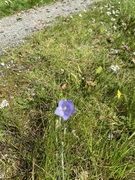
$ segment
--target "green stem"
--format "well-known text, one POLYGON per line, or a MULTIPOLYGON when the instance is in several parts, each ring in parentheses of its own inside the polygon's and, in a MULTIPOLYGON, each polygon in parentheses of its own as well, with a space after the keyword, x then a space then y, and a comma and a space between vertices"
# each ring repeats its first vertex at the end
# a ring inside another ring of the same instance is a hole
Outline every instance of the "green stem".
POLYGON ((62 146, 61 159, 62 171, 62 176, 63 178, 62 179, 64 180, 65 175, 64 174, 64 149, 63 151, 64 142, 63 141, 61 142, 62 146))
POLYGON ((64 141, 65 141, 65 123, 64 123, 64 129, 63 130, 64 135, 63 134, 61 134, 61 145, 62 145, 62 151, 61 152, 62 179, 64 180, 65 179, 65 173, 64 173, 64 169, 66 169, 64 168, 64 141), (64 138, 63 137, 64 137, 64 138), (63 139, 63 140, 62 140, 63 139))

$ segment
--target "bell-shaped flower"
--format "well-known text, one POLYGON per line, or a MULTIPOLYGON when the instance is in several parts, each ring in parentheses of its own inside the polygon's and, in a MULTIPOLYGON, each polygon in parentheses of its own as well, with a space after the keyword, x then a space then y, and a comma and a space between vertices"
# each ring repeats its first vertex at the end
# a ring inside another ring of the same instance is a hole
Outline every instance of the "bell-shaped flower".
POLYGON ((58 104, 58 106, 55 111, 54 113, 59 116, 63 118, 65 120, 66 120, 74 113, 75 113, 74 105, 73 104, 72 100, 60 100, 58 104))

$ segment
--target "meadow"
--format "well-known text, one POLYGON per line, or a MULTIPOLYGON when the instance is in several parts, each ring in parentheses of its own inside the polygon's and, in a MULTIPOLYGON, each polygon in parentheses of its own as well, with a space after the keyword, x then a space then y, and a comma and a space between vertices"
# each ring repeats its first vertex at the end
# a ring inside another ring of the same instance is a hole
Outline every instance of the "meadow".
POLYGON ((26 10, 31 8, 36 7, 50 3, 55 2, 55 0, 0 0, 0 18, 13 14, 22 10, 26 10))
POLYGON ((18 47, 4 52, 0 59, 0 164, 0 179, 31 180, 135 180, 135 145, 134 141, 135 137, 135 44, 134 40, 135 30, 135 4, 134 0, 127 1, 121 0, 105 0, 91 5, 88 12, 82 12, 65 18, 59 17, 59 23, 49 27, 27 38, 28 42, 18 47), (60 106, 61 99, 65 102, 71 99, 75 110, 74 112, 69 106, 60 107, 62 112, 56 113, 56 108, 60 106), (69 116, 64 121, 62 113, 68 113, 69 116))

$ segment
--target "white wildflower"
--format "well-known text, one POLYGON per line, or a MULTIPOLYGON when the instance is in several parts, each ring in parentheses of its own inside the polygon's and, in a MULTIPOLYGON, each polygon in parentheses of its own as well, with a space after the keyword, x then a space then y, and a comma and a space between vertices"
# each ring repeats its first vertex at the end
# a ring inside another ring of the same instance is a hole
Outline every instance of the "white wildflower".
POLYGON ((120 13, 119 10, 116 10, 116 13, 119 14, 120 13))
POLYGON ((123 21, 122 26, 126 26, 126 22, 125 24, 123 21))
POLYGON ((64 73, 64 69, 61 68, 61 73, 64 73))
POLYGON ((115 30, 118 28, 114 25, 113 28, 115 30))
POLYGON ((95 20, 96 19, 92 18, 92 22, 95 22, 95 20))
POLYGON ((117 13, 113 10, 112 9, 112 14, 116 15, 115 14, 117 13))
POLYGON ((116 73, 117 73, 117 71, 121 68, 117 65, 111 65, 111 69, 116 73))
POLYGON ((103 10, 103 7, 100 7, 100 10, 103 10))
POLYGON ((108 11, 106 13, 108 16, 112 14, 110 13, 112 12, 108 11))
POLYGON ((5 99, 5 101, 4 99, 0 105, 0 109, 4 108, 5 107, 9 106, 9 102, 5 99))
POLYGON ((80 15, 78 16, 82 18, 82 14, 78 14, 80 15))
POLYGON ((111 18, 111 21, 115 21, 116 19, 115 18, 111 18))
POLYGON ((108 135, 108 139, 112 139, 114 137, 112 133, 109 133, 108 135))
POLYGON ((110 55, 111 54, 118 54, 119 52, 119 50, 117 49, 111 49, 110 55))

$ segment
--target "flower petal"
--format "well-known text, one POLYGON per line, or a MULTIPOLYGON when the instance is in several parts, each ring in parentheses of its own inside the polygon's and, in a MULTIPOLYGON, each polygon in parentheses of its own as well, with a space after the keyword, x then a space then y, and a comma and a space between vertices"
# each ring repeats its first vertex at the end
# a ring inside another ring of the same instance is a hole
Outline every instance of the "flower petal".
POLYGON ((58 106, 55 111, 54 113, 59 116, 63 118, 65 120, 67 120, 74 112, 75 114, 75 111, 72 100, 60 100, 58 104, 58 106))

